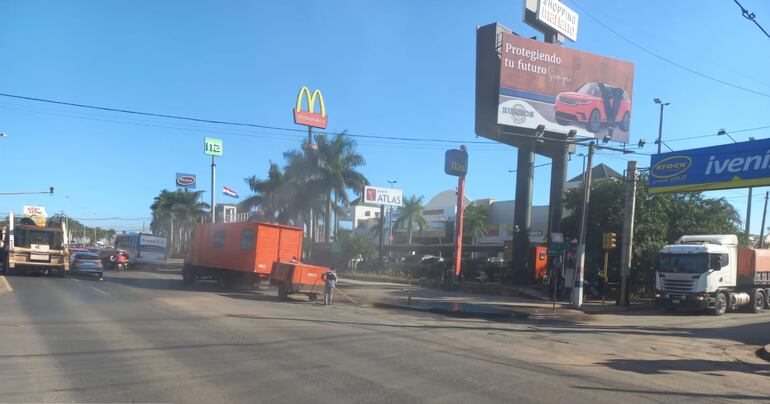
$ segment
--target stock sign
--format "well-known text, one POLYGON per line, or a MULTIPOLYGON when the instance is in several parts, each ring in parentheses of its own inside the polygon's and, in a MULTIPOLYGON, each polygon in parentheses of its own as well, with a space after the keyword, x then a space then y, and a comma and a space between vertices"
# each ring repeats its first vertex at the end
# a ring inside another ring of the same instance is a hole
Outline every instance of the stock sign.
POLYGON ((758 140, 658 154, 652 156, 650 165, 649 188, 650 193, 679 192, 691 192, 770 185, 770 139, 758 140))

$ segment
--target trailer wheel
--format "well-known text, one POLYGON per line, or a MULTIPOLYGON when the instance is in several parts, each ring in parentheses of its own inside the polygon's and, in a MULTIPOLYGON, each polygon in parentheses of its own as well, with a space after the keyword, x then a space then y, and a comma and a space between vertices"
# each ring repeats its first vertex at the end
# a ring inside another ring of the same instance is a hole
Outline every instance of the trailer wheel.
POLYGON ((309 297, 309 301, 314 302, 316 302, 318 299, 318 293, 311 293, 307 296, 309 297))
POLYGON ((278 299, 282 301, 288 300, 288 292, 284 285, 280 285, 282 286, 279 286, 278 295, 278 299))
POLYGON ((219 271, 218 278, 218 283, 220 288, 225 289, 230 289, 232 286, 232 280, 230 274, 226 271, 219 271))
POLYGON ((187 267, 183 269, 182 273, 183 279, 183 283, 189 285, 194 283, 196 279, 196 274, 194 269, 192 268, 187 267))
POLYGON ((765 292, 765 299, 766 297, 765 303, 765 307, 766 309, 770 309, 770 289, 766 289, 765 292))
POLYGON ((715 316, 719 316, 723 314, 727 311, 727 298, 725 294, 726 293, 718 292, 715 298, 715 303, 712 312, 715 316))
POLYGON ((765 298, 764 293, 762 289, 754 289, 750 297, 750 306, 753 313, 759 313, 764 310, 765 302, 765 298))

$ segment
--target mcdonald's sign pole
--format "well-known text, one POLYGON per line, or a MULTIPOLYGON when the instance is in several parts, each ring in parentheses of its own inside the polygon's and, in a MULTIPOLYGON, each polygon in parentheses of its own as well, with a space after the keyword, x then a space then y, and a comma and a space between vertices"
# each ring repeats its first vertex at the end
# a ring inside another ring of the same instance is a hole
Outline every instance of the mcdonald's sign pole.
MULTIPOLYGON (((307 146, 306 144, 308 154, 313 144, 312 128, 326 129, 328 120, 323 95, 320 90, 316 89, 311 93, 307 86, 302 86, 297 96, 296 106, 293 110, 293 116, 295 124, 307 126, 308 131, 307 146), (307 98, 307 110, 303 110, 303 100, 307 98), (317 101, 320 111, 316 112, 316 103, 317 101)), ((309 220, 308 232, 311 239, 315 239, 313 230, 314 226, 313 210, 311 208, 308 213, 308 222, 309 220)), ((325 233, 328 234, 329 224, 326 224, 326 228, 325 233)))
POLYGON ((465 146, 461 145, 459 150, 457 149, 447 150, 445 154, 445 172, 446 174, 458 177, 457 197, 457 201, 456 205, 457 209, 455 223, 454 266, 454 278, 459 279, 461 272, 462 244, 464 209, 464 199, 465 177, 467 173, 468 165, 468 154, 465 146))

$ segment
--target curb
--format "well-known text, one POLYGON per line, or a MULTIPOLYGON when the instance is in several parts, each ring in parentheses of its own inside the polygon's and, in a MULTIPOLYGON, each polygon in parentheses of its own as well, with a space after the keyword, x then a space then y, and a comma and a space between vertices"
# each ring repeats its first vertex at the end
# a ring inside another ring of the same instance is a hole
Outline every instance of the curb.
POLYGON ((492 306, 480 305, 467 306, 465 310, 453 309, 449 307, 442 307, 444 302, 428 302, 432 304, 421 304, 414 302, 411 304, 407 303, 389 302, 374 302, 373 306, 379 308, 397 309, 418 311, 444 315, 453 317, 472 318, 507 319, 515 318, 520 319, 529 318, 529 313, 500 309, 492 306))
POLYGON ((770 361, 770 344, 768 344, 761 348, 759 349, 757 353, 759 357, 768 361, 770 361))

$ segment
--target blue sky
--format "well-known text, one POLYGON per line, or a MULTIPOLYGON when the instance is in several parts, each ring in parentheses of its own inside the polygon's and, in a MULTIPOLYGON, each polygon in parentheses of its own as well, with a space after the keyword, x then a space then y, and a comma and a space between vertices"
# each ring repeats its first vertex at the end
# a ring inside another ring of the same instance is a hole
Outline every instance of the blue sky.
MULTIPOLYGON (((474 140, 474 117, 475 27, 497 21, 522 35, 531 36, 536 32, 521 22, 522 1, 239 1, 0 1, 0 92, 159 113, 293 127, 291 110, 302 84, 324 91, 331 131, 347 130, 354 134, 450 139, 458 143, 474 140)), ((196 173, 200 188, 208 190, 210 160, 201 152, 204 136, 224 138, 224 157, 218 161, 218 182, 246 195, 245 176, 266 174, 269 161, 282 162, 282 151, 299 146, 303 133, 237 128, 78 109, 0 97, 0 130, 9 136, 0 140, 0 192, 47 190, 50 184, 58 188, 55 196, 0 197, 0 211, 19 210, 23 204, 37 204, 81 218, 121 217, 132 220, 89 221, 85 223, 127 229, 140 228, 154 196, 163 188, 173 189, 175 172, 196 173)), ((770 40, 745 18, 732 0, 694 1, 610 1, 582 0, 565 2, 581 14, 578 42, 566 46, 635 63, 631 140, 646 139, 648 153, 654 149, 659 110, 651 99, 658 96, 671 104, 665 114, 664 137, 675 150, 730 142, 726 137, 711 136, 721 127, 731 131, 770 125, 770 99, 714 83, 659 60, 618 37, 585 14, 581 9, 644 47, 705 74, 770 94, 770 40)), ((431 195, 456 186, 456 180, 443 174, 443 154, 447 144, 359 139, 359 149, 368 162, 363 172, 376 186, 394 178, 406 194, 431 195)), ((473 198, 514 199, 516 150, 500 144, 469 145, 470 163, 466 192, 473 198)), ((548 204, 549 168, 536 168, 534 204, 548 204)), ((762 0, 741 1, 765 27, 770 27, 770 3, 762 0)), ((726 197, 744 214, 747 199, 745 189, 709 193, 726 197)), ((622 172, 629 157, 601 151, 596 158, 622 172)), ((758 233, 764 187, 755 190, 752 230, 758 233)), ((736 140, 770 137, 769 129, 735 133, 736 140)), ((579 175, 582 160, 573 157, 568 176, 579 175)), ((647 156, 638 157, 641 168, 650 165, 647 156)), ((538 156, 536 165, 548 161, 538 156)))

